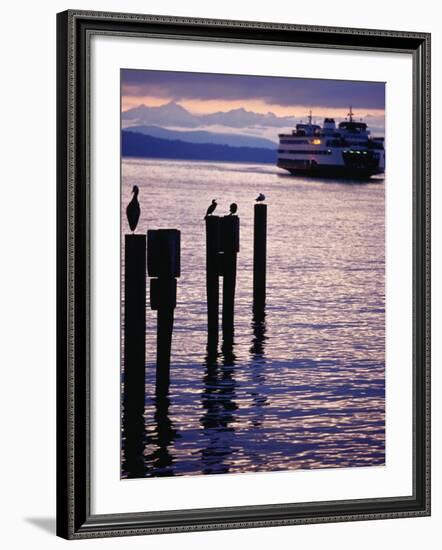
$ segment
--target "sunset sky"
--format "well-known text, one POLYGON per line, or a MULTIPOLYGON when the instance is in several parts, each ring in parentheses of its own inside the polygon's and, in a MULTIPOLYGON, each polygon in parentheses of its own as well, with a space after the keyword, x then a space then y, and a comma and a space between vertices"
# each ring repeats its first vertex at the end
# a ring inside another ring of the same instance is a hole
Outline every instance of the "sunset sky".
MULTIPOLYGON (((265 119, 257 117, 252 125, 250 117, 241 111, 237 112, 234 132, 243 132, 270 136, 275 126, 288 129, 294 121, 286 117, 305 120, 311 108, 315 122, 322 122, 323 116, 334 117, 338 122, 344 119, 351 104, 356 119, 364 119, 375 133, 384 134, 385 83, 379 82, 366 82, 323 80, 252 76, 123 69, 121 73, 121 81, 123 122, 125 118, 124 112, 141 105, 149 107, 158 107, 176 103, 191 113, 199 115, 240 110, 265 115, 272 113, 277 117, 269 126, 265 119), (244 114, 244 124, 241 129, 241 114, 244 114)), ((177 119, 176 129, 182 127, 182 123, 177 119)), ((210 129, 205 123, 200 128, 210 129)))

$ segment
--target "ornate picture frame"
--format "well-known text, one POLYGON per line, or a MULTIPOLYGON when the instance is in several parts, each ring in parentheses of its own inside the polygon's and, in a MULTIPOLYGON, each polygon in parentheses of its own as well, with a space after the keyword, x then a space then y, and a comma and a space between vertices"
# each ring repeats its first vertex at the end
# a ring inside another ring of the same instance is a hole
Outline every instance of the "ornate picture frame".
POLYGON ((239 21, 230 21, 68 10, 57 15, 57 361, 57 534, 63 538, 74 539, 224 529, 425 516, 430 514, 430 35, 425 33, 324 27, 239 21), (91 206, 91 189, 94 184, 91 172, 91 103, 90 89, 93 54, 90 42, 94 36, 140 39, 156 37, 165 41, 190 40, 196 43, 214 43, 264 45, 280 48, 305 48, 407 55, 412 58, 412 221, 412 325, 412 435, 412 494, 383 497, 241 505, 147 511, 143 510, 100 514, 94 513, 92 505, 91 422, 94 396, 91 391, 93 336, 91 330, 92 301, 91 274, 91 227, 94 222, 94 212, 91 206))

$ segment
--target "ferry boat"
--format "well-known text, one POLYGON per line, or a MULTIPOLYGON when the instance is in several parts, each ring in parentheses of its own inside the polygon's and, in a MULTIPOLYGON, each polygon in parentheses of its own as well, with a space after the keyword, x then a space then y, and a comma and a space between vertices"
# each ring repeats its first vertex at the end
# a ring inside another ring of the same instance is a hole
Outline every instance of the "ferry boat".
POLYGON ((374 175, 384 173, 385 165, 384 137, 371 137, 366 123, 354 120, 354 114, 351 106, 346 120, 336 125, 334 118, 325 118, 322 126, 312 123, 312 111, 308 117, 308 123, 299 123, 291 134, 279 134, 279 142, 277 166, 286 170, 295 175, 306 175, 328 177, 342 177, 358 179, 367 179, 374 175))

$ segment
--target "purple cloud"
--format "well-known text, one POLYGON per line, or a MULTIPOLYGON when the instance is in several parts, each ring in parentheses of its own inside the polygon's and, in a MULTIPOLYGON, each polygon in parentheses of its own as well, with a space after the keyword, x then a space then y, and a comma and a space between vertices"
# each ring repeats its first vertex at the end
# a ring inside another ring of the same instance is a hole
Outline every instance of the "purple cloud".
POLYGON ((202 100, 261 100, 267 103, 283 106, 298 105, 312 105, 333 108, 346 108, 351 104, 354 109, 385 109, 385 84, 381 82, 370 82, 338 80, 330 80, 219 74, 121 69, 122 95, 140 97, 148 95, 174 101, 180 101, 193 99, 202 100))

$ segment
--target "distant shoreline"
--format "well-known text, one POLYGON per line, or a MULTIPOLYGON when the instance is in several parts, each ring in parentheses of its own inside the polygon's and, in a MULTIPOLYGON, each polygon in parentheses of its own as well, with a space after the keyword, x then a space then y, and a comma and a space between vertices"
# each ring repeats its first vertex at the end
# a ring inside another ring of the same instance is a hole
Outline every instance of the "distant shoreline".
POLYGON ((127 158, 135 157, 140 158, 154 158, 174 160, 186 160, 224 162, 253 163, 266 164, 276 164, 277 154, 277 149, 246 147, 237 147, 223 144, 205 143, 196 143, 159 138, 139 133, 123 130, 121 134, 121 151, 122 157, 127 158))
MULTIPOLYGON (((159 157, 127 155, 121 155, 122 160, 152 160, 177 162, 181 161, 185 161, 199 163, 207 163, 232 164, 242 164, 246 165, 261 164, 264 166, 273 166, 273 163, 267 162, 262 162, 239 160, 212 160, 198 159, 186 158, 188 159, 168 157, 167 158, 159 157)), ((277 168, 276 163, 275 165, 276 172, 280 175, 288 176, 290 175, 281 169, 277 168)))

